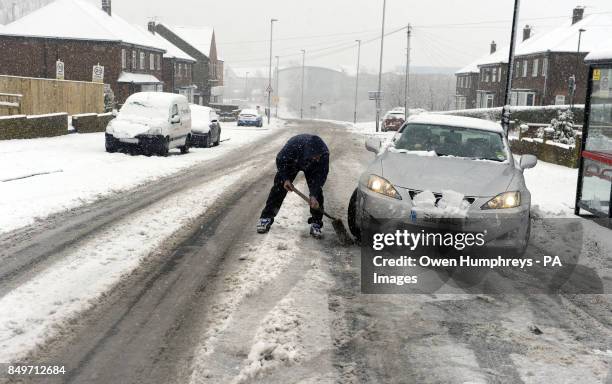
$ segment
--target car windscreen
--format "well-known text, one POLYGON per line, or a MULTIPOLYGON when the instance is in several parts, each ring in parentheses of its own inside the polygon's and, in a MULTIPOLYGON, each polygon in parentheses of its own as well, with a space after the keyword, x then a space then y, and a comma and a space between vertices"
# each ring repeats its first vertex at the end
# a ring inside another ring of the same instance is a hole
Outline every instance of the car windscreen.
POLYGON ((451 126, 418 124, 407 124, 404 128, 399 138, 395 141, 394 146, 396 150, 434 152, 439 156, 452 156, 496 161, 503 162, 507 160, 507 154, 501 133, 497 132, 451 126))
POLYGON ((159 106, 151 104, 144 100, 132 100, 134 101, 129 101, 124 104, 120 111, 120 115, 151 119, 168 119, 168 113, 169 113, 167 108, 160 108, 159 106))

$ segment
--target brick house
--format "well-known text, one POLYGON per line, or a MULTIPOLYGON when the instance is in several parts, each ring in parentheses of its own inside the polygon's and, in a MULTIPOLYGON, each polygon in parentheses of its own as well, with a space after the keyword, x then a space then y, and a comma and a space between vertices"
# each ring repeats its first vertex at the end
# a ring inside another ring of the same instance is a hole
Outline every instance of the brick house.
MULTIPOLYGON (((521 106, 538 106, 560 104, 568 104, 574 101, 585 100, 588 70, 583 60, 587 53, 596 45, 612 36, 612 17, 605 14, 594 14, 584 17, 584 8, 578 7, 573 10, 572 17, 559 27, 540 36, 532 37, 532 27, 528 25, 523 29, 522 40, 517 46, 515 53, 515 66, 513 74, 513 87, 511 95, 511 104, 521 106), (573 95, 570 91, 570 82, 575 82, 576 86, 573 95), (577 50, 580 37, 580 51, 577 50)), ((457 77, 457 93, 458 105, 466 97, 466 109, 475 104, 475 108, 503 107, 508 63, 508 47, 500 50, 492 50, 492 54, 473 63, 456 73, 457 77), (478 67, 475 102, 471 98, 474 92, 474 83, 464 79, 473 75, 474 67, 478 67), (470 84, 468 88, 463 87, 464 84, 470 84)))
POLYGON ((64 76, 65 80, 92 81, 93 66, 100 65, 104 67, 103 82, 114 92, 116 104, 122 104, 129 95, 141 91, 161 91, 163 87, 162 80, 162 56, 165 52, 164 48, 158 46, 149 34, 133 26, 112 12, 110 0, 102 0, 103 7, 99 8, 85 1, 79 0, 57 0, 8 25, 0 33, 0 52, 11 52, 11 55, 0 55, 0 74, 28 77, 47 78, 56 78, 56 64, 59 59, 64 63, 64 76))
POLYGON ((476 94, 478 86, 479 73, 477 63, 479 62, 473 62, 456 72, 456 87, 455 104, 457 110, 470 109, 476 108, 476 94))
POLYGON ((162 78, 165 91, 185 95, 192 104, 194 101, 194 94, 197 87, 193 81, 193 66, 197 61, 186 53, 155 32, 155 22, 148 22, 148 32, 155 41, 157 45, 165 49, 166 51, 163 56, 162 71, 162 78))
POLYGON ((152 23, 150 27, 171 43, 195 59, 196 63, 193 66, 193 81, 197 88, 194 97, 197 104, 221 103, 223 100, 223 86, 224 64, 218 54, 214 29, 205 27, 176 27, 161 23, 152 23))
POLYGON ((598 44, 612 37, 612 17, 606 14, 594 14, 584 17, 584 8, 578 7, 573 10, 572 18, 559 28, 521 45, 516 52, 515 72, 513 82, 512 105, 539 105, 568 104, 585 99, 588 78, 588 67, 584 62, 584 57, 598 44), (573 96, 570 90, 572 81, 576 86, 573 96))

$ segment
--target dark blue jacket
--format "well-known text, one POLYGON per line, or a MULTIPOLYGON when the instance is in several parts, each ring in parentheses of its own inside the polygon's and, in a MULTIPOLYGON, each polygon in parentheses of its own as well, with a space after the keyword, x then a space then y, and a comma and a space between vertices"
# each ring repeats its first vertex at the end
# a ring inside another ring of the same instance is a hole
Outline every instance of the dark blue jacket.
POLYGON ((327 179, 329 168, 329 150, 325 143, 319 136, 306 134, 300 134, 290 139, 276 157, 278 172, 282 181, 291 180, 300 171, 304 172, 311 196, 319 196, 322 192, 322 188, 327 179), (322 158, 318 161, 311 159, 320 154, 322 158))

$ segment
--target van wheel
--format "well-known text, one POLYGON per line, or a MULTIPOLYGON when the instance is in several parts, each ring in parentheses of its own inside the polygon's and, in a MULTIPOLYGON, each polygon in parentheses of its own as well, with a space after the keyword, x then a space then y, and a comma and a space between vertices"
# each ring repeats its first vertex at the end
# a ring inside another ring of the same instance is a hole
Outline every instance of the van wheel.
POLYGON ((167 137, 160 139, 159 148, 159 155, 163 157, 164 157, 168 156, 169 152, 169 138, 167 137))
POLYGON ((181 154, 185 154, 189 153, 191 142, 191 136, 187 136, 184 146, 179 147, 181 154))
POLYGON ((105 138, 105 146, 106 152, 110 153, 114 153, 118 151, 117 145, 115 141, 114 137, 111 136, 107 134, 105 138))
POLYGON ((350 199, 348 210, 348 223, 351 234, 355 237, 357 241, 361 241, 361 230, 357 223, 357 219, 356 215, 357 211, 357 197, 358 191, 356 188, 350 199))

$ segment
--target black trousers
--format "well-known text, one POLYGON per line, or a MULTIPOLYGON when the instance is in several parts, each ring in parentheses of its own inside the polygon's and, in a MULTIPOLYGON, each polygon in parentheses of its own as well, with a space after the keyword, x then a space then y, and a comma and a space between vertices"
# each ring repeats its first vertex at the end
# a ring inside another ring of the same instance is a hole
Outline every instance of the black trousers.
MULTIPOLYGON (((277 173, 274 179, 274 184, 271 189, 267 200, 266 205, 261 214, 261 218, 267 218, 274 219, 278 213, 285 198, 288 193, 283 186, 285 180, 277 173)), ((323 214, 318 210, 310 209, 311 217, 308 221, 310 223, 316 223, 323 226, 323 214)), ((324 209, 324 196, 321 192, 314 196, 319 203, 321 209, 324 209)), ((297 175, 297 173, 289 175, 289 179, 292 183, 297 175)))

